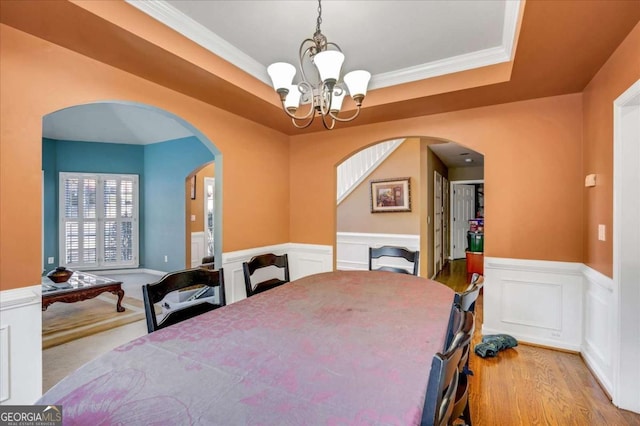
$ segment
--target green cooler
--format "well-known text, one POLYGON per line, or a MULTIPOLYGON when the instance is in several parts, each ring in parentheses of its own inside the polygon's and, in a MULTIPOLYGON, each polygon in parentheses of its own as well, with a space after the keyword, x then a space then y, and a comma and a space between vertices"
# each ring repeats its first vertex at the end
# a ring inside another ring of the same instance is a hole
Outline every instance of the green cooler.
POLYGON ((483 239, 484 235, 483 232, 474 232, 468 231, 468 251, 473 252, 483 252, 483 239))

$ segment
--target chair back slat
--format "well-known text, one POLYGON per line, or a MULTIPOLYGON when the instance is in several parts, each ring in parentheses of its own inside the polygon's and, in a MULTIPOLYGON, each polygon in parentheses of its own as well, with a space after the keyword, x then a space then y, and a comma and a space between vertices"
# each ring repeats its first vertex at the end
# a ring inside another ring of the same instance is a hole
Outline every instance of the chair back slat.
POLYGON ((213 270, 201 268, 195 268, 168 273, 157 282, 143 285, 143 297, 147 326, 149 333, 213 309, 226 305, 223 270, 213 270), (195 304, 176 311, 170 312, 158 323, 157 316, 154 305, 162 300, 170 293, 192 287, 196 286, 219 287, 218 295, 218 304, 207 303, 195 304))
POLYGON ((289 282, 290 278, 287 254, 277 255, 271 253, 256 256, 247 262, 243 262, 243 271, 247 296, 248 297, 261 292, 281 285, 289 282), (257 270, 269 267, 275 267, 283 270, 284 277, 281 279, 277 278, 267 279, 254 284, 252 281, 252 276, 257 270))
POLYGON ((403 258, 409 262, 413 263, 413 268, 411 272, 404 268, 399 267, 385 266, 375 269, 378 270, 409 274, 418 275, 419 257, 419 251, 412 251, 404 247, 388 246, 384 246, 375 248, 371 247, 369 249, 369 270, 374 270, 372 266, 373 259, 378 259, 382 257, 388 257, 403 258))

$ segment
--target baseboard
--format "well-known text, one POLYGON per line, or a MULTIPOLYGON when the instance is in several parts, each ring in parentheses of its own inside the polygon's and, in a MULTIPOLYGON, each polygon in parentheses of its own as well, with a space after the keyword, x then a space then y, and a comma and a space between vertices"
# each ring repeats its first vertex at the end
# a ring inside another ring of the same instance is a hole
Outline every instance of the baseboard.
POLYGON ((130 274, 145 273, 153 275, 162 276, 166 275, 168 272, 150 269, 142 268, 137 268, 135 269, 125 269, 103 270, 99 270, 91 271, 91 273, 98 275, 104 274, 107 275, 130 274))

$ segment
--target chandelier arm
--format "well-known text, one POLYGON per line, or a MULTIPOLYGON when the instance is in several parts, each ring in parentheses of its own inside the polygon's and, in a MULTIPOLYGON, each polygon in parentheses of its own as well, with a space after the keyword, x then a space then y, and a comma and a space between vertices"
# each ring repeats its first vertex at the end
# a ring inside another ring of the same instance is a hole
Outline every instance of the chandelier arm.
POLYGON ((307 38, 301 43, 299 51, 299 66, 302 76, 303 81, 308 82, 303 64, 303 59, 308 52, 311 58, 311 51, 315 46, 315 42, 311 39, 307 38), (305 49, 305 45, 308 41, 312 44, 305 49))
POLYGON ((302 116, 298 116, 289 112, 284 106, 284 102, 283 104, 283 111, 291 118, 297 120, 304 120, 308 118, 313 115, 314 111, 313 104, 306 115, 302 116))
POLYGON ((336 115, 332 114, 334 113, 329 112, 330 117, 336 121, 343 122, 348 122, 354 120, 359 115, 361 108, 362 107, 358 106, 355 112, 351 117, 345 118, 341 118, 336 115))
POLYGON ((315 118, 315 114, 313 115, 311 115, 311 117, 306 123, 302 124, 298 124, 296 120, 299 120, 296 118, 292 118, 292 123, 295 127, 299 129, 303 129, 309 127, 313 122, 315 118))
POLYGON ((327 42, 327 46, 332 45, 339 51, 342 53, 342 51, 338 44, 337 44, 333 42, 327 42))
POLYGON ((321 115, 324 117, 331 113, 330 109, 333 98, 333 89, 323 82, 321 90, 320 103, 319 107, 321 115))
POLYGON ((336 121, 332 115, 328 114, 329 115, 322 115, 322 122, 325 129, 329 130, 333 130, 335 126, 336 122, 336 121), (330 120, 330 125, 327 124, 326 119, 328 116, 331 121, 330 120))

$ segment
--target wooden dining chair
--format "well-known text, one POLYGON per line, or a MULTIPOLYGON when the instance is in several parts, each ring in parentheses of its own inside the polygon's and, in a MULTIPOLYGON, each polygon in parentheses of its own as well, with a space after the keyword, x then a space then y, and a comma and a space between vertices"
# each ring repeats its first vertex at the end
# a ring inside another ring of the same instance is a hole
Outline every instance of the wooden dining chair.
POLYGON ((452 346, 460 346, 462 349, 462 354, 458 366, 458 382, 452 411, 449 423, 451 426, 458 419, 463 420, 466 426, 472 426, 469 404, 469 376, 474 374, 469 369, 469 356, 471 349, 471 342, 475 329, 475 316, 473 312, 465 311, 463 321, 460 329, 452 341, 452 346))
POLYGON ((419 255, 419 251, 412 251, 403 247, 387 246, 383 246, 378 248, 369 248, 369 270, 372 270, 373 259, 379 259, 383 257, 403 258, 412 264, 412 271, 402 267, 388 266, 383 266, 374 270, 387 271, 408 274, 418 275, 419 255))
POLYGON ((266 291, 284 284, 290 281, 288 261, 287 254, 277 255, 270 253, 253 257, 249 262, 243 262, 243 270, 247 297, 266 291), (254 283, 252 277, 260 269, 269 267, 274 267, 283 270, 283 278, 272 278, 264 279, 265 277, 262 273, 259 281, 254 283))
POLYGON ((482 275, 475 274, 472 278, 471 282, 465 291, 460 293, 456 293, 454 303, 459 303, 463 311, 468 311, 475 312, 475 304, 478 297, 484 281, 482 275))
POLYGON ((212 270, 201 268, 195 268, 168 273, 157 282, 143 285, 143 296, 148 332, 150 333, 226 305, 223 270, 212 270), (191 288, 190 296, 185 301, 181 301, 178 293, 175 302, 164 304, 170 310, 159 322, 154 305, 162 301, 169 293, 184 291, 191 288), (215 302, 213 297, 209 296, 213 287, 218 287, 218 296, 215 302))
POLYGON ((460 330, 463 324, 464 314, 460 304, 455 301, 452 304, 449 317, 443 350, 446 351, 450 347, 454 337, 460 330))
POLYGON ((212 270, 215 269, 215 260, 214 256, 207 256, 203 257, 200 265, 197 266, 200 268, 208 269, 212 270))
POLYGON ((448 425, 453 411, 458 381, 459 371, 458 367, 462 354, 462 346, 458 345, 453 345, 444 353, 438 353, 433 357, 431 367, 423 409, 421 422, 421 426, 443 426, 448 425))

